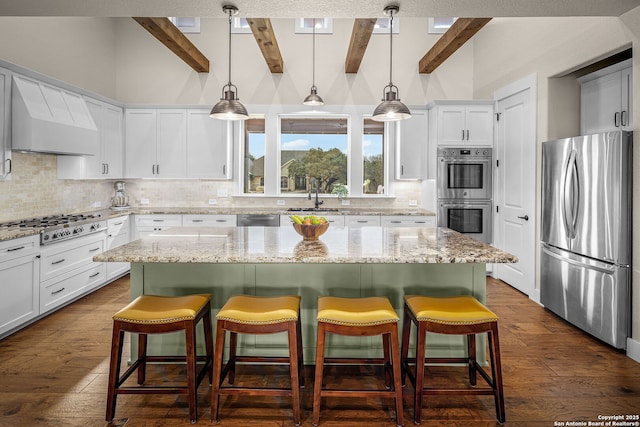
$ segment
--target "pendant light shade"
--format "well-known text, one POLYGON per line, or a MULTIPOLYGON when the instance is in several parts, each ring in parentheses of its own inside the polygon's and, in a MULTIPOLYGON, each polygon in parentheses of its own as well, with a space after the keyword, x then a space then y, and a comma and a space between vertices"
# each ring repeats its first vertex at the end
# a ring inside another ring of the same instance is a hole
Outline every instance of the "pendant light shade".
POLYGON ((237 96, 237 87, 231 83, 231 34, 232 16, 238 13, 237 7, 230 5, 223 5, 223 11, 228 14, 229 20, 229 81, 222 89, 222 97, 218 103, 211 109, 210 117, 225 120, 244 120, 249 118, 248 112, 239 100, 237 96))
POLYGON ((390 35, 390 79, 389 83, 383 90, 383 96, 382 101, 375 109, 373 113, 372 120, 379 121, 397 121, 407 119, 411 117, 411 113, 407 106, 400 101, 398 88, 392 82, 392 71, 393 31, 393 14, 399 12, 399 6, 395 5, 390 5, 384 8, 384 13, 390 17, 390 23, 389 27, 390 35))
POLYGON ((317 106, 325 104, 323 100, 317 93, 317 88, 315 85, 315 35, 316 21, 313 17, 313 27, 312 31, 313 37, 313 51, 312 58, 313 56, 312 65, 312 85, 310 93, 303 102, 304 106, 305 105, 317 106))

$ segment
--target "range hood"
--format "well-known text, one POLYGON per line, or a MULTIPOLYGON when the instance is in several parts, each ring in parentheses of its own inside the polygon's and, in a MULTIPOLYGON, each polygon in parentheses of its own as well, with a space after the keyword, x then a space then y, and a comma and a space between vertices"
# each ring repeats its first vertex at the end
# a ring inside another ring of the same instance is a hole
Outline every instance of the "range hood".
POLYGON ((14 74, 12 90, 12 149, 17 151, 38 152, 71 155, 97 155, 99 148, 99 134, 93 119, 84 100, 80 95, 22 76, 14 74))

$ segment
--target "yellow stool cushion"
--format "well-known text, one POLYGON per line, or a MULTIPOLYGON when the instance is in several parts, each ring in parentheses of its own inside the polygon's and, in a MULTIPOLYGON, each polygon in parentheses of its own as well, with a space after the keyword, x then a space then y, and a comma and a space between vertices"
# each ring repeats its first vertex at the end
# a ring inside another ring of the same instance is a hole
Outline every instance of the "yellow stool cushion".
POLYGON ((499 317, 472 296, 464 295, 466 296, 442 297, 414 296, 405 296, 404 298, 409 308, 414 314, 418 321, 424 321, 442 324, 453 325, 471 325, 497 321, 499 317))
POLYGON ((318 297, 318 313, 317 318, 318 322, 322 322, 348 326, 370 326, 388 323, 398 322, 399 318, 387 297, 382 297, 349 298, 331 297, 318 297))
POLYGON ((210 294, 196 294, 198 295, 178 296, 166 296, 144 295, 138 297, 122 309, 113 315, 114 320, 132 323, 149 324, 164 324, 187 320, 194 320, 197 314, 210 299, 210 294))
POLYGON ((253 324, 271 324, 297 320, 301 297, 297 296, 263 297, 257 296, 238 295, 240 296, 232 296, 219 311, 216 317, 220 320, 226 320, 238 323, 253 324))

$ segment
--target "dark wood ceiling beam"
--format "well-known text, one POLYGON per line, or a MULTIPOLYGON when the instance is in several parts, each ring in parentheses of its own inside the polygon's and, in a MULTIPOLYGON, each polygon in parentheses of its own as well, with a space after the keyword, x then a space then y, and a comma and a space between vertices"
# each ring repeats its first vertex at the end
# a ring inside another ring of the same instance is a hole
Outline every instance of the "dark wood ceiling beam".
POLYGON ((492 18, 458 18, 454 23, 440 38, 424 56, 419 62, 419 73, 431 73, 449 57, 490 21, 492 18))
POLYGON ((361 64, 376 22, 375 17, 370 19, 355 19, 352 32, 350 43, 345 62, 345 73, 357 73, 361 64))
POLYGON ((209 72, 209 61, 173 23, 167 17, 132 17, 137 22, 198 73, 205 73, 209 72))
POLYGON ((247 18, 247 21, 263 55, 264 58, 272 74, 273 73, 283 73, 284 64, 274 32, 269 18, 247 18))

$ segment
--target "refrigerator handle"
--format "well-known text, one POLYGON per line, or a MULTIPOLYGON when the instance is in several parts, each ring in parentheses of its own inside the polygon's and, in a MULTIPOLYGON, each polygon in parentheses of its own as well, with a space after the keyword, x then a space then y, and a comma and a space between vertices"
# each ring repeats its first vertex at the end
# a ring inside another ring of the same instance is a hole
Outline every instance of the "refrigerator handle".
POLYGON ((565 176, 563 192, 563 218, 568 237, 572 239, 575 237, 576 205, 576 195, 578 192, 578 188, 576 184, 576 154, 575 150, 572 150, 569 156, 564 176, 565 176))

